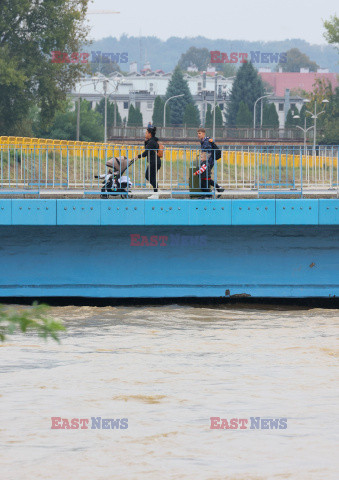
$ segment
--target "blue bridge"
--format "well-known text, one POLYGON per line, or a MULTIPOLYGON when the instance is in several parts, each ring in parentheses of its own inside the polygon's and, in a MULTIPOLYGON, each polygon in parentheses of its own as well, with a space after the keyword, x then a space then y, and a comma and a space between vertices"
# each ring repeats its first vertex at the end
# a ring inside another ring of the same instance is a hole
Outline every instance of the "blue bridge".
POLYGON ((189 199, 144 200, 140 199, 0 199, 0 297, 11 297, 149 297, 333 297, 339 295, 339 199, 334 199, 210 199, 201 200, 189 199))

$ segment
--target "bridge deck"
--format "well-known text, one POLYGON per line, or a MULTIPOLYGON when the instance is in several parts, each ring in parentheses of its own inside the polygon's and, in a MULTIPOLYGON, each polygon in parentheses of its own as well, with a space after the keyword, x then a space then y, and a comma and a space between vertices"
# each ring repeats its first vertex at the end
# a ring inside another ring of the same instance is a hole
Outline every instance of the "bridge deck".
MULTIPOLYGON (((284 189, 280 188, 275 190, 268 188, 255 189, 243 188, 237 188, 227 189, 221 194, 217 194, 218 199, 237 198, 253 198, 265 196, 271 196, 275 198, 293 198, 296 196, 306 198, 339 198, 339 188, 320 187, 316 188, 303 188, 302 191, 298 188, 294 189, 284 189)), ((42 189, 40 190, 0 189, 0 198, 19 198, 17 197, 29 198, 88 198, 89 196, 100 197, 100 190, 78 189, 42 189)), ((182 190, 174 191, 162 189, 158 191, 160 199, 165 199, 176 198, 187 199, 192 194, 187 190, 182 190)), ((139 189, 135 190, 131 189, 129 197, 132 199, 145 199, 153 194, 152 190, 148 189, 143 190, 139 189)), ((214 198, 213 191, 210 198, 214 198)), ((116 195, 111 195, 113 199, 116 195)))

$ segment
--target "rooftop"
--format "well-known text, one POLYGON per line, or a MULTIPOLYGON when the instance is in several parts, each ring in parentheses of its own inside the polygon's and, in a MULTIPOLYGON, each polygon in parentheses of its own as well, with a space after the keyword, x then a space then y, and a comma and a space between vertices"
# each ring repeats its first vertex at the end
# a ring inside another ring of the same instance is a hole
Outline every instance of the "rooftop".
POLYGON ((274 89, 274 93, 279 96, 284 96, 286 89, 295 90, 301 89, 307 92, 313 92, 315 81, 318 79, 323 79, 327 80, 331 83, 333 88, 337 88, 338 84, 337 74, 333 73, 329 73, 311 72, 307 73, 293 72, 259 72, 259 74, 262 78, 262 80, 270 84, 274 89))

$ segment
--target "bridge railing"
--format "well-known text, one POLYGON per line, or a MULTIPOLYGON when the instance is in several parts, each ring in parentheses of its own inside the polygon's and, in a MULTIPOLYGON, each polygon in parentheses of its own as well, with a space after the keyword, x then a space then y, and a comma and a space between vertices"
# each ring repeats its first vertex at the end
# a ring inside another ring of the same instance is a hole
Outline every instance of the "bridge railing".
MULTIPOLYGON (((57 191, 79 190, 86 194, 99 193, 103 183, 99 176, 109 173, 109 169, 105 164, 110 158, 126 156, 129 161, 136 159, 128 168, 125 173, 131 180, 133 193, 142 195, 150 192, 150 186, 145 177, 147 158, 137 158, 144 148, 133 145, 120 145, 61 141, 41 139, 21 139, 17 137, 0 137, 0 194, 57 191)), ((305 149, 301 146, 243 146, 235 145, 222 148, 222 155, 220 160, 215 161, 211 176, 215 183, 228 190, 241 190, 245 193, 254 189, 260 193, 301 191, 307 189, 338 189, 338 146, 319 146, 315 152, 310 148, 305 149)), ((189 147, 167 146, 161 161, 162 165, 157 174, 159 190, 169 195, 188 195, 193 172, 199 168, 201 160, 201 153, 198 149, 189 147)))
MULTIPOLYGON (((303 131, 295 127, 287 128, 272 128, 230 127, 223 127, 216 127, 215 132, 215 138, 219 141, 226 141, 230 139, 241 141, 252 140, 265 141, 271 141, 302 142, 304 137, 303 131)), ((171 141, 183 139, 193 141, 197 141, 197 128, 181 126, 170 126, 166 127, 157 127, 157 137, 171 141)), ((143 139, 145 134, 145 127, 119 126, 116 127, 110 127, 108 133, 110 139, 143 139)), ((307 139, 310 140, 314 139, 310 130, 307 134, 307 139)), ((322 134, 320 129, 317 134, 322 134)))

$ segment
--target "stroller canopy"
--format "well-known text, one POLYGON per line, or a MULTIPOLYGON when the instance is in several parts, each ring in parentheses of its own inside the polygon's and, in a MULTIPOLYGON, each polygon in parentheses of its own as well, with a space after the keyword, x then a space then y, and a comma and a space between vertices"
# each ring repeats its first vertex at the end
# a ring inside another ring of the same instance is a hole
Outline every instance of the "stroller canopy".
POLYGON ((122 157, 115 157, 110 159, 106 162, 106 166, 113 169, 113 172, 122 174, 127 168, 128 164, 128 159, 124 156, 120 156, 122 157))

